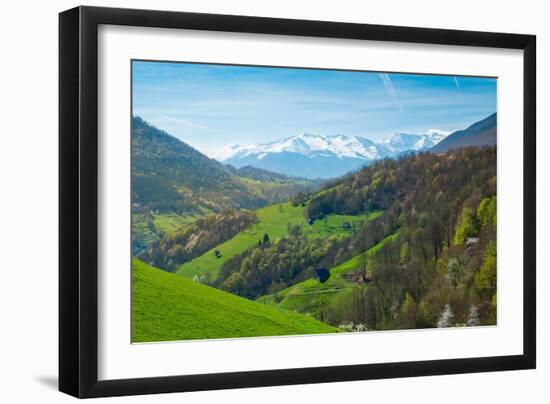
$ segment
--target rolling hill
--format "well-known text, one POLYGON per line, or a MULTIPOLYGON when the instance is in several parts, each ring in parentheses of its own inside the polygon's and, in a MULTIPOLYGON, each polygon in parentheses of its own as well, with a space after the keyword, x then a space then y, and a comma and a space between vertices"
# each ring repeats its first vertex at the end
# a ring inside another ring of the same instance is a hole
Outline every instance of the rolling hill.
POLYGON ((322 220, 317 221, 311 225, 307 225, 304 213, 304 206, 293 206, 289 203, 282 203, 268 206, 257 211, 258 222, 227 241, 218 245, 195 259, 180 266, 177 274, 191 279, 196 275, 214 279, 222 265, 230 258, 257 244, 266 233, 272 241, 280 237, 287 236, 289 226, 302 225, 304 237, 317 237, 342 236, 351 234, 351 230, 342 229, 342 223, 349 222, 370 220, 379 216, 382 212, 373 212, 367 215, 328 215, 326 223, 322 220), (219 251, 220 256, 215 255, 214 250, 219 251))
POLYGON ((153 126, 138 117, 134 117, 132 123, 132 169, 133 177, 132 200, 134 212, 145 209, 163 212, 173 212, 183 214, 198 214, 230 208, 256 209, 270 203, 285 200, 293 193, 307 186, 307 181, 287 177, 275 174, 263 173, 265 181, 258 181, 269 185, 264 189, 260 186, 251 186, 248 180, 254 180, 253 174, 246 170, 242 171, 243 175, 206 156, 180 140, 153 126), (269 198, 262 190, 279 188, 279 194, 271 193, 269 198))
POLYGON ((132 201, 133 223, 133 253, 137 254, 153 241, 158 241, 162 233, 169 232, 204 215, 230 208, 239 209, 257 209, 269 204, 287 200, 293 194, 300 191, 311 191, 320 184, 301 178, 294 178, 249 167, 236 169, 209 158, 184 142, 155 127, 138 117, 132 119, 132 201))
POLYGON ((331 277, 323 284, 314 279, 310 279, 296 284, 290 287, 271 295, 261 297, 256 301, 266 304, 271 304, 281 308, 293 310, 320 318, 322 317, 321 310, 325 307, 330 305, 335 299, 341 298, 344 295, 349 293, 358 285, 345 277, 352 272, 359 270, 363 262, 366 263, 371 256, 389 241, 395 240, 397 233, 388 236, 375 246, 367 251, 348 260, 330 270, 331 277))
POLYGON ((497 112, 473 124, 465 129, 454 132, 430 149, 431 152, 436 153, 442 153, 452 149, 470 146, 492 146, 496 145, 497 127, 497 112))
POLYGON ((331 333, 338 330, 308 316, 251 301, 162 271, 135 259, 133 259, 132 342, 148 342, 202 339, 242 337, 331 333))
POLYGON ((173 272, 182 264, 202 255, 207 251, 228 240, 258 221, 257 216, 253 211, 245 210, 238 211, 234 210, 226 210, 219 213, 208 215, 167 234, 160 240, 151 243, 137 255, 139 259, 161 269, 173 272))

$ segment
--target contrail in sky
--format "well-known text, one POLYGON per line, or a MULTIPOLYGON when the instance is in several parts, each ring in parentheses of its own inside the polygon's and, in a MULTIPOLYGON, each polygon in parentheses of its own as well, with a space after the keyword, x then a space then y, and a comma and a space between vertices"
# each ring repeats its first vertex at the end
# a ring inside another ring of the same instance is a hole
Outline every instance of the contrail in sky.
POLYGON ((456 76, 454 76, 454 81, 458 89, 461 90, 461 87, 459 82, 456 76))
POLYGON ((384 86, 386 90, 390 96, 394 101, 398 107, 400 111, 404 112, 404 110, 398 97, 393 84, 390 77, 387 73, 379 73, 379 76, 382 81, 384 86))

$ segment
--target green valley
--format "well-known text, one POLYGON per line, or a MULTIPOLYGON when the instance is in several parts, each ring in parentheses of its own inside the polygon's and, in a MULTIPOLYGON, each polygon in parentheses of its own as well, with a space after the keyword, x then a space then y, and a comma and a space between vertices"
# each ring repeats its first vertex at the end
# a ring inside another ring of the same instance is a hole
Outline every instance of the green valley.
POLYGON ((342 215, 336 214, 326 216, 326 220, 319 220, 310 225, 306 223, 304 212, 305 208, 301 206, 293 206, 289 203, 282 203, 268 206, 256 211, 259 222, 232 238, 191 261, 183 264, 176 273, 189 279, 196 275, 214 279, 222 265, 230 258, 257 244, 266 234, 273 241, 281 237, 288 236, 293 227, 300 226, 302 235, 307 238, 314 237, 327 237, 331 236, 342 237, 352 234, 355 228, 359 228, 366 221, 379 217, 382 212, 373 212, 369 214, 353 215, 342 215))
POLYGON ((321 333, 327 332, 422 328, 473 325, 491 325, 496 323, 496 151, 493 147, 457 149, 443 154, 422 153, 377 161, 359 170, 329 181, 300 179, 249 166, 237 168, 221 164, 142 121, 137 120, 134 146, 135 158, 133 213, 133 340, 137 342, 321 333))

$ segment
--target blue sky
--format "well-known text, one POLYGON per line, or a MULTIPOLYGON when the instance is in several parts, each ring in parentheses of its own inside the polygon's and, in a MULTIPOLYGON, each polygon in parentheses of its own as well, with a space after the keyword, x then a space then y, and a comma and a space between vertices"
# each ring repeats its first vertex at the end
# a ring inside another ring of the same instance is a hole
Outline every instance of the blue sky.
POLYGON ((452 131, 464 128, 496 111, 496 79, 455 76, 439 76, 387 73, 235 66, 200 64, 133 61, 133 114, 139 116, 209 155, 229 144, 261 143, 307 132, 324 135, 343 134, 366 137, 375 141, 384 139, 396 132, 424 133, 431 128, 452 131))

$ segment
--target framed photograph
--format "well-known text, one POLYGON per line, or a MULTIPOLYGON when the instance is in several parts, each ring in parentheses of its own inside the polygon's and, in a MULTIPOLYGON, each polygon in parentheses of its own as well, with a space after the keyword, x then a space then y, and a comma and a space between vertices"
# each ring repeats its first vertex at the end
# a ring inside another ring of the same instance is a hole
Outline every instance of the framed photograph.
POLYGON ((536 367, 535 192, 535 36, 526 35, 174 12, 80 7, 59 14, 60 250, 59 390, 79 398, 524 369, 536 367))

